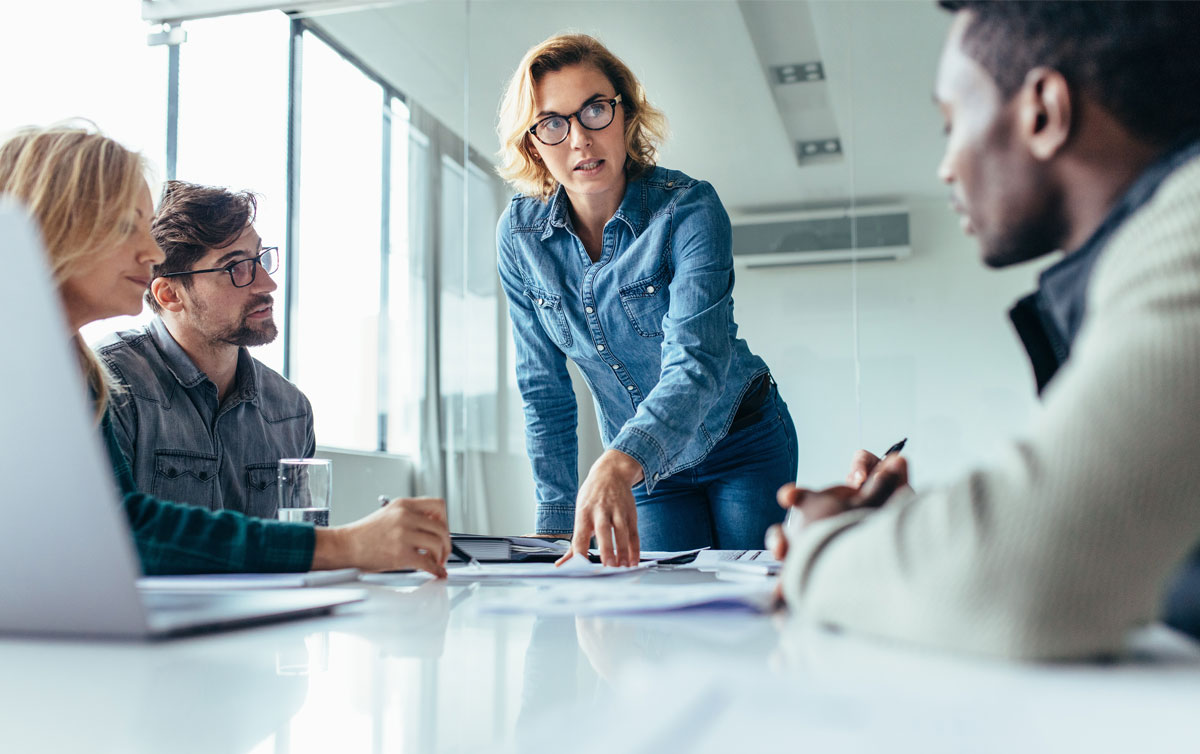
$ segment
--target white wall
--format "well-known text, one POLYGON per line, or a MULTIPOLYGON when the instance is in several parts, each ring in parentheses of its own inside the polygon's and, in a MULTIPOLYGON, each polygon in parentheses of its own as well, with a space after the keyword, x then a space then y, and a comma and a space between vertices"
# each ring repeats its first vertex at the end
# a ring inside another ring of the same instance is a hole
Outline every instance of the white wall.
POLYGON ((975 241, 962 235, 957 220, 942 201, 912 204, 911 233, 913 255, 905 260, 857 264, 859 351, 861 358, 861 419, 856 399, 853 322, 851 300, 853 270, 849 264, 742 270, 735 286, 736 315, 744 337, 771 366, 796 423, 799 443, 799 481, 813 486, 842 480, 854 451, 860 447, 879 453, 906 435, 914 485, 926 485, 951 478, 1022 428, 1036 403, 1033 380, 1023 350, 1006 317, 1010 304, 1035 285, 1037 269, 1032 265, 998 272, 982 266, 975 241))

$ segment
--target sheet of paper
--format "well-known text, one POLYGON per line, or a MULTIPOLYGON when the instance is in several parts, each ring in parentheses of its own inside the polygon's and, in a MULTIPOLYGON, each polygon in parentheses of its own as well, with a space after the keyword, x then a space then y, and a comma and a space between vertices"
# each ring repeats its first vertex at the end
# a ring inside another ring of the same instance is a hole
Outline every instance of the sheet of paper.
POLYGON ((492 613, 530 613, 544 615, 597 615, 660 612, 702 607, 716 609, 735 609, 762 612, 773 608, 773 582, 759 580, 754 582, 722 582, 676 585, 652 584, 624 581, 545 586, 530 594, 486 596, 481 595, 476 602, 476 610, 492 613))
POLYGON ((763 550, 718 550, 708 549, 699 553, 692 565, 709 567, 728 562, 746 563, 753 562, 778 562, 771 555, 769 551, 763 550))
POLYGON ((644 571, 650 567, 653 563, 645 563, 632 567, 610 567, 590 562, 580 557, 575 557, 558 567, 553 563, 493 563, 448 568, 448 579, 450 583, 499 579, 548 579, 608 577, 644 571))
POLYGON ((137 583, 139 588, 153 590, 214 590, 295 588, 323 586, 357 580, 360 571, 353 568, 301 573, 219 574, 200 574, 141 577, 137 583))

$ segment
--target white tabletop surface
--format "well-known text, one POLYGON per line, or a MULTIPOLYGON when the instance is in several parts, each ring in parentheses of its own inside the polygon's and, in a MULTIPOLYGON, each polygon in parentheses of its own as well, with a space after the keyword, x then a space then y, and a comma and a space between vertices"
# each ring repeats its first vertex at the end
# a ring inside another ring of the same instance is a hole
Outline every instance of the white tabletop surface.
MULTIPOLYGON (((407 577, 392 585, 366 585, 370 599, 329 616, 154 643, 97 642, 0 638, 0 752, 428 752, 549 751, 636 753, 766 751, 1200 751, 1200 647, 1159 626, 1133 636, 1130 653, 1117 663, 1022 665, 947 656, 812 630, 783 615, 694 611, 660 615, 579 618, 483 614, 475 609, 481 594, 518 600, 536 586, 518 583, 454 586, 407 577)), ((662 583, 710 579, 710 575, 676 571, 628 576, 662 583)))

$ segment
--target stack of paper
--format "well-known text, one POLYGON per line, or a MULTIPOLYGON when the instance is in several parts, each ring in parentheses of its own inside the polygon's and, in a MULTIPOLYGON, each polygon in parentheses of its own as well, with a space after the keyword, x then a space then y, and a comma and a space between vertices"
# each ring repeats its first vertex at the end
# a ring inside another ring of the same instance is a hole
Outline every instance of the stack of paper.
POLYGON ((777 575, 782 567, 782 562, 773 558, 769 551, 762 550, 704 550, 691 562, 691 567, 704 570, 732 571, 765 575, 777 575))

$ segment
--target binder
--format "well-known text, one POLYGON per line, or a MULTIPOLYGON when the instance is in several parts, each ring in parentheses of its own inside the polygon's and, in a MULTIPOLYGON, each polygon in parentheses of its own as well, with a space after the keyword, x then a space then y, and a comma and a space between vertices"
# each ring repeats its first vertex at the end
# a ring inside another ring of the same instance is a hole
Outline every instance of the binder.
MULTIPOLYGON (((515 536, 491 536, 451 533, 452 541, 465 552, 481 562, 553 562, 567 552, 569 541, 515 536)), ((452 555, 450 562, 462 562, 458 558, 452 555)))

